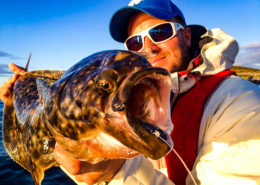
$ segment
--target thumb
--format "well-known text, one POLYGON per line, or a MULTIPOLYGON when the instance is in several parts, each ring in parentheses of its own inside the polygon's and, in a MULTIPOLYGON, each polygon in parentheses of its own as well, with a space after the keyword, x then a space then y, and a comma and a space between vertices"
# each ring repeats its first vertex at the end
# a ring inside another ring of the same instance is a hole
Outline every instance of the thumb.
POLYGON ((18 74, 23 74, 27 71, 25 69, 12 63, 10 63, 9 66, 10 69, 13 73, 18 74))

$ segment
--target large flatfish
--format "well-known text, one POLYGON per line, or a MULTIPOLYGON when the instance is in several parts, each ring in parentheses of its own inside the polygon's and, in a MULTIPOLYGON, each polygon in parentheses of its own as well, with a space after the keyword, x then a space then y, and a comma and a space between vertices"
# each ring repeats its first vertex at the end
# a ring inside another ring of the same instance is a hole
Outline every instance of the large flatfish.
POLYGON ((166 155, 173 145, 169 133, 172 128, 169 100, 170 96, 171 78, 169 73, 166 69, 152 67, 143 56, 126 51, 112 50, 96 53, 82 60, 66 71, 39 70, 27 72, 19 77, 14 86, 14 91, 5 104, 3 119, 3 137, 5 148, 12 159, 30 172, 36 185, 40 184, 44 176, 44 171, 56 164, 52 154, 56 142, 66 150, 73 157, 93 163, 97 163, 107 159, 132 158, 140 153, 152 159, 158 159, 166 155))

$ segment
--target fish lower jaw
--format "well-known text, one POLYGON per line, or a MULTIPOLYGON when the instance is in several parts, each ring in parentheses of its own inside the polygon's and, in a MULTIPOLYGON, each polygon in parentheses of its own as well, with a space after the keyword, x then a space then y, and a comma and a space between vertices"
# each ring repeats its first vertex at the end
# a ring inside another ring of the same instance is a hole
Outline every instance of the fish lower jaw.
POLYGON ((92 142, 98 145, 99 145, 100 148, 103 156, 108 159, 128 158, 131 158, 139 154, 139 152, 127 147, 111 136, 105 133, 101 132, 98 136, 92 139, 93 140, 92 142))

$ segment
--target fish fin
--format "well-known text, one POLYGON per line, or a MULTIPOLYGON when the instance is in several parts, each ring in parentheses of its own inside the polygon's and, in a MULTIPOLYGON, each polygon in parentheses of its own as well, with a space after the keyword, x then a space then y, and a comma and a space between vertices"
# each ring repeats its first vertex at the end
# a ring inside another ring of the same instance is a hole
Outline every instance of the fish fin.
POLYGON ((23 76, 25 78, 36 78, 34 79, 38 78, 41 79, 45 81, 49 84, 49 86, 53 85, 56 81, 60 79, 65 72, 66 71, 58 70, 34 70, 36 71, 32 71, 24 73, 23 76))
POLYGON ((25 77, 36 78, 40 78, 44 80, 50 79, 56 81, 62 77, 62 75, 66 72, 63 70, 35 70, 33 71, 27 72, 23 74, 25 77))
POLYGON ((18 80, 15 82, 14 89, 13 104, 17 119, 20 126, 24 126, 25 122, 33 112, 36 107, 38 106, 40 101, 39 97, 35 78, 24 78, 24 76, 19 76, 18 80))
POLYGON ((40 100, 42 103, 44 99, 45 99, 50 87, 48 83, 45 81, 41 79, 37 78, 36 81, 37 86, 38 94, 40 98, 40 100))
POLYGON ((6 150, 11 158, 20 165, 27 170, 30 171, 30 168, 28 164, 28 158, 25 139, 22 134, 21 129, 21 128, 16 117, 16 116, 13 104, 13 95, 11 95, 6 102, 4 106, 3 119, 2 128, 3 126, 3 142, 6 149, 6 150))
POLYGON ((40 71, 35 71, 27 72, 23 75, 20 75, 14 86, 14 108, 16 112, 17 118, 20 125, 24 124, 25 121, 33 111, 39 104, 40 103, 42 103, 45 97, 47 89, 58 80, 59 76, 61 76, 64 72, 60 71, 38 70, 40 71), (39 81, 39 85, 37 87, 37 78, 39 81))
POLYGON ((26 65, 25 69, 27 72, 28 68, 30 61, 32 53, 33 52, 31 52, 26 65))

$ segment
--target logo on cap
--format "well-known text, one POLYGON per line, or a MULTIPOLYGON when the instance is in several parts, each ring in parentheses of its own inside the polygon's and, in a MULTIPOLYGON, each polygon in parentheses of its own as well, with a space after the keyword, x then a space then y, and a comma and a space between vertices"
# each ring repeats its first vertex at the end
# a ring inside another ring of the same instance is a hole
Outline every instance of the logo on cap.
POLYGON ((143 0, 131 0, 131 1, 128 6, 133 6, 138 4, 142 1, 145 1, 143 0))

